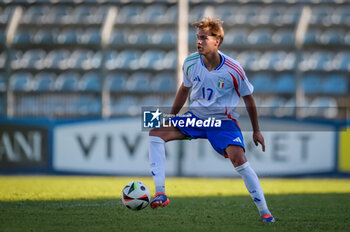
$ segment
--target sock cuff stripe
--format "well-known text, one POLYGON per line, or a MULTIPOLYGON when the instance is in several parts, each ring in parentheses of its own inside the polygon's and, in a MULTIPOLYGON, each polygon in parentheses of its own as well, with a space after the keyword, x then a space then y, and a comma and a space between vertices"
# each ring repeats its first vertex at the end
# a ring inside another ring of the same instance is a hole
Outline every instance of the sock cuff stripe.
POLYGON ((161 143, 165 143, 165 142, 162 138, 155 136, 149 136, 149 141, 152 142, 161 143))

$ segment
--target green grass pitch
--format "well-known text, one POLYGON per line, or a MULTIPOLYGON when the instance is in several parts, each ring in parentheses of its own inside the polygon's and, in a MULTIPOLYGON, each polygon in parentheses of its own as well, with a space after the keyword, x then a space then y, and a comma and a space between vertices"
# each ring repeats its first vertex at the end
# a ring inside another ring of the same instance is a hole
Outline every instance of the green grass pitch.
POLYGON ((276 219, 276 223, 270 224, 261 222, 257 211, 241 179, 176 178, 167 178, 167 193, 170 199, 170 205, 165 208, 153 210, 149 207, 140 211, 132 211, 123 206, 120 198, 122 188, 131 181, 136 180, 143 181, 154 192, 152 179, 143 177, 95 177, 65 176, 61 177, 49 176, 0 176, 0 231, 85 231, 172 231, 176 232, 189 231, 216 231, 335 231, 349 231, 350 225, 350 179, 260 179, 270 208, 276 219))

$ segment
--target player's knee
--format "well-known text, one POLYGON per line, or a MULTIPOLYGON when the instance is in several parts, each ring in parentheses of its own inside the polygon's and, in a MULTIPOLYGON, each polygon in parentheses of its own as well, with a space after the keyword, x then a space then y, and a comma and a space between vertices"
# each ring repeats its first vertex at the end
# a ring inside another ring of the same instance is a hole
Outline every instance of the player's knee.
POLYGON ((166 141, 166 139, 163 132, 157 128, 154 128, 156 129, 152 129, 149 133, 149 136, 154 136, 159 137, 165 141, 166 141))
POLYGON ((226 152, 228 155, 231 161, 235 167, 237 167, 247 162, 247 159, 245 155, 244 150, 242 147, 238 146, 231 145, 226 148, 226 152))

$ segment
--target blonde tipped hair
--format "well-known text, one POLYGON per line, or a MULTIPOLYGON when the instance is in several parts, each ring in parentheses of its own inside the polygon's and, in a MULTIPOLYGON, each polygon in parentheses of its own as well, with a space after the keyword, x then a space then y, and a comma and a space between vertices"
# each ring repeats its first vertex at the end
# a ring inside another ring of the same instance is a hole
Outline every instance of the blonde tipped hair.
POLYGON ((224 38, 224 30, 222 26, 223 22, 222 20, 205 17, 201 20, 192 24, 194 26, 199 29, 209 30, 211 32, 212 36, 214 36, 220 39, 221 41, 220 45, 221 44, 224 38))

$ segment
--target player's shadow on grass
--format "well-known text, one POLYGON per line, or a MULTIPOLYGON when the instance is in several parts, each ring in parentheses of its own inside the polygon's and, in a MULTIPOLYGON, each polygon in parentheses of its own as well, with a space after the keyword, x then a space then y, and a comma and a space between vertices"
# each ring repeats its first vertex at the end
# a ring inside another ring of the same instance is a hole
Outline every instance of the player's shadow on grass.
POLYGON ((109 199, 52 200, 34 201, 30 200, 22 201, 0 201, 0 231, 180 231, 266 231, 346 231, 350 226, 350 194, 285 194, 283 195, 266 195, 270 208, 276 218, 276 223, 269 225, 260 221, 256 208, 249 196, 182 197, 170 197, 170 205, 163 209, 153 210, 149 207, 140 211, 132 211, 126 208, 118 197, 109 199))

